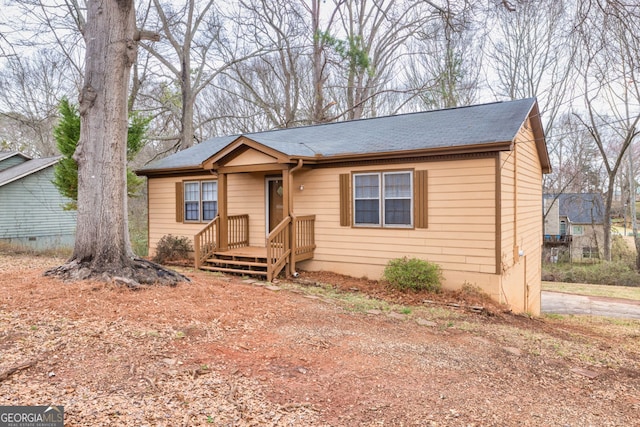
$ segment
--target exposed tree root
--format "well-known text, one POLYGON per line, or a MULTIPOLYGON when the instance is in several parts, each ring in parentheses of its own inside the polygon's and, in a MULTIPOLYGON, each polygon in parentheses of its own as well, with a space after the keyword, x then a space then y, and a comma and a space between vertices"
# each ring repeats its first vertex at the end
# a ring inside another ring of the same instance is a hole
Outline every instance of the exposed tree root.
POLYGON ((34 360, 30 361, 24 362, 18 365, 8 369, 3 372, 0 372, 0 382, 1 382, 7 379, 12 375, 17 372, 27 369, 35 365, 37 361, 34 360))
POLYGON ((45 272, 44 275, 72 281, 83 280, 95 280, 125 285, 131 289, 135 289, 143 285, 153 285, 174 286, 181 282, 188 282, 191 280, 183 275, 153 262, 138 258, 129 261, 124 265, 114 265, 98 266, 92 262, 83 262, 73 259, 61 266, 55 267, 45 272))

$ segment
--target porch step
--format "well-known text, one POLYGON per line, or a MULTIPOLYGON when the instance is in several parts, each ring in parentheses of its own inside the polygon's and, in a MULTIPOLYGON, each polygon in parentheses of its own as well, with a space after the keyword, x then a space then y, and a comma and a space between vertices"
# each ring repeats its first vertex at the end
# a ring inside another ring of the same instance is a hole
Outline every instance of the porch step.
POLYGON ((267 276, 267 271, 257 270, 237 269, 225 267, 204 265, 200 267, 200 269, 209 271, 229 273, 235 274, 246 275, 256 275, 267 276))
POLYGON ((252 256, 224 255, 219 255, 216 257, 211 257, 206 260, 205 264, 199 267, 204 270, 243 275, 268 276, 268 266, 265 258, 252 256))
POLYGON ((266 269, 267 265, 266 260, 262 262, 260 261, 245 261, 233 259, 210 258, 206 260, 207 264, 216 264, 214 265, 229 264, 242 266, 255 267, 261 267, 266 269))

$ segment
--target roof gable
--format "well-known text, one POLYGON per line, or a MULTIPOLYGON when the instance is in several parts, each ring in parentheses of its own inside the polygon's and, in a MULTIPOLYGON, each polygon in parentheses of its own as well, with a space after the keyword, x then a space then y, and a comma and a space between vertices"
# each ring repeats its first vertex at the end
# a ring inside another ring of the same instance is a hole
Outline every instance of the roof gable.
POLYGON ((239 166, 280 163, 286 163, 290 162, 289 157, 282 153, 269 147, 256 142, 244 136, 240 136, 203 163, 204 169, 216 169, 222 166, 239 166))
POLYGON ((16 151, 0 151, 0 171, 5 170, 18 164, 23 163, 31 159, 32 158, 20 152, 16 151))
POLYGON ((0 187, 1 187, 10 183, 18 180, 54 165, 60 160, 61 156, 37 159, 30 160, 4 170, 0 172, 0 187))

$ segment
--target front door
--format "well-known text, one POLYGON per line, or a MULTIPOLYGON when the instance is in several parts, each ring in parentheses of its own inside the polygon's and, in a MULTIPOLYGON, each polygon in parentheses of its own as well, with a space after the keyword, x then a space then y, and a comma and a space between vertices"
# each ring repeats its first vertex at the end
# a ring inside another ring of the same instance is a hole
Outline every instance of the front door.
POLYGON ((283 206, 283 184, 281 176, 277 178, 267 178, 266 183, 266 197, 267 231, 267 235, 284 219, 283 206))

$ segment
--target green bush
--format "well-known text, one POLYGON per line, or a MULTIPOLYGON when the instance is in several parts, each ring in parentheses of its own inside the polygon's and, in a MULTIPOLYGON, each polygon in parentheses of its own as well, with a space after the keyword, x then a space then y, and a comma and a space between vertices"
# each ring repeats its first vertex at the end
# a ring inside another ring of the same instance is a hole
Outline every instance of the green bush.
POLYGON ((409 290, 419 291, 424 290, 437 293, 441 291, 441 281, 442 275, 439 265, 421 259, 402 257, 404 258, 390 260, 384 271, 384 279, 389 282, 390 287, 404 291, 409 290))
POLYGON ((635 268, 635 250, 630 247, 625 240, 621 235, 614 234, 612 236, 611 251, 611 255, 612 261, 621 262, 627 264, 631 269, 635 268))
POLYGON ((614 261, 610 262, 602 262, 595 264, 581 264, 559 263, 555 264, 543 263, 543 280, 548 280, 560 282, 597 284, 625 286, 640 286, 640 276, 626 261, 614 261))
POLYGON ((180 236, 174 236, 170 234, 162 237, 159 241, 156 247, 156 253, 153 259, 154 262, 162 264, 168 261, 172 261, 181 260, 189 258, 189 254, 193 249, 190 241, 188 237, 180 236))

